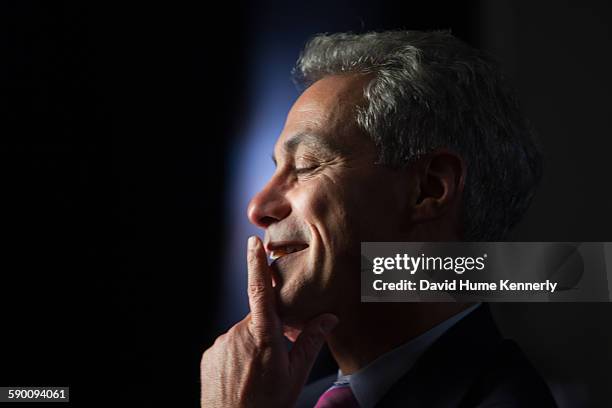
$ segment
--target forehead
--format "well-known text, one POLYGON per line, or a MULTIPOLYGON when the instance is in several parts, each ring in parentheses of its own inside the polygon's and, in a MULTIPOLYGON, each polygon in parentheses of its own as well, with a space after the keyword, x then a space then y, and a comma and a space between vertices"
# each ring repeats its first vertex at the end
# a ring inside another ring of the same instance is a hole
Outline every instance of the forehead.
POLYGON ((303 92, 293 105, 287 117, 284 128, 276 143, 275 150, 275 155, 283 154, 284 146, 289 143, 299 134, 308 134, 314 137, 323 139, 328 144, 336 146, 347 146, 356 147, 361 143, 366 143, 370 141, 357 126, 355 120, 356 109, 364 104, 363 89, 369 79, 369 76, 352 74, 353 75, 339 75, 326 77, 316 82, 303 92))

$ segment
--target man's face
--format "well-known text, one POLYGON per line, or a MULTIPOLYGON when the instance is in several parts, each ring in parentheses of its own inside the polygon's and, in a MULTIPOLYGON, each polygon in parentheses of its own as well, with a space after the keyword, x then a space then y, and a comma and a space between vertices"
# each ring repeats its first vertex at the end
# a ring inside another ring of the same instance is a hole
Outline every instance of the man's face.
POLYGON ((323 312, 337 313, 359 302, 360 280, 360 241, 391 241, 398 237, 399 223, 406 206, 405 188, 406 180, 402 173, 376 164, 377 152, 373 143, 355 124, 355 109, 363 103, 363 87, 368 78, 364 76, 345 75, 327 77, 310 86, 293 105, 274 150, 276 169, 268 183, 251 201, 248 211, 250 222, 266 230, 264 244, 268 254, 273 260, 272 267, 280 314, 286 324, 296 327, 323 312))

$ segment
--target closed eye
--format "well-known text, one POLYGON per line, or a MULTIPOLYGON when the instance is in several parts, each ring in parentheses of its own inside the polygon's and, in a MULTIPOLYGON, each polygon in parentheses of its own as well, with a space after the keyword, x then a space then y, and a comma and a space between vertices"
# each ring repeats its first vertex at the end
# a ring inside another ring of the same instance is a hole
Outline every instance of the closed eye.
POLYGON ((299 175, 307 174, 312 172, 319 168, 319 165, 313 165, 315 166, 311 166, 298 168, 295 169, 295 173, 299 175))

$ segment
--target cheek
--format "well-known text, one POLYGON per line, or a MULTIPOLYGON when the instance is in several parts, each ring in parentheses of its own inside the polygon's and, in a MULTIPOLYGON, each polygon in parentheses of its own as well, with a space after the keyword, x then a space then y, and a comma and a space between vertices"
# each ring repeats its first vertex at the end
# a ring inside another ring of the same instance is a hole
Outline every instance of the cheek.
POLYGON ((304 189, 303 194, 295 197, 295 211, 299 213, 298 218, 302 219, 314 232, 316 236, 313 241, 312 262, 316 270, 328 271, 322 275, 326 275, 336 269, 341 265, 346 269, 346 264, 360 252, 360 221, 355 211, 355 207, 360 204, 351 202, 347 197, 346 183, 342 183, 337 180, 323 179, 321 182, 304 189))
POLYGON ((324 215, 325 207, 325 197, 319 189, 302 187, 299 191, 292 194, 291 198, 293 210, 299 218, 308 221, 312 221, 312 219, 324 215))
POLYGON ((341 231, 345 230, 347 224, 346 219, 347 214, 345 192, 338 184, 327 178, 321 178, 321 179, 304 186, 292 196, 293 209, 296 216, 308 225, 312 225, 323 234, 334 229, 334 235, 341 231))
POLYGON ((371 176, 365 175, 356 183, 347 184, 344 194, 344 198, 346 205, 344 209, 347 228, 347 235, 358 243, 362 241, 393 241, 398 240, 398 232, 401 228, 403 213, 402 208, 405 204, 402 198, 390 183, 384 178, 375 178, 371 176))

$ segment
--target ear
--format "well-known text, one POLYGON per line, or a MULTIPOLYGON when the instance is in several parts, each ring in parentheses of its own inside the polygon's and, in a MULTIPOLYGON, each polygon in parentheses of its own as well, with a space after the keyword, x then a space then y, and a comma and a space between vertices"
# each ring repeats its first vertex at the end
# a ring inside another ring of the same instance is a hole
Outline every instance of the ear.
POLYGON ((459 155, 452 151, 440 148, 433 151, 423 157, 419 160, 418 171, 417 192, 412 213, 412 221, 416 223, 433 220, 442 217, 450 211, 458 208, 464 188, 466 172, 465 163, 459 155))

